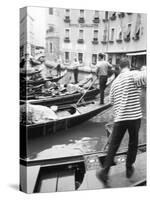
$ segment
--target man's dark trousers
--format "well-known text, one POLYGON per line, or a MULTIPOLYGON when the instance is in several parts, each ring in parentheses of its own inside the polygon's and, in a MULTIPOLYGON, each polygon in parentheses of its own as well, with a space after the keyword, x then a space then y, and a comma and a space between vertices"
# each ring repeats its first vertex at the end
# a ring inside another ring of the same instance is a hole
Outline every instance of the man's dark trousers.
POLYGON ((99 84, 100 88, 100 104, 104 104, 104 93, 106 86, 107 80, 107 76, 100 76, 99 84))
POLYGON ((78 69, 74 69, 74 76, 75 84, 78 83, 78 69))
POLYGON ((104 172, 107 173, 108 173, 111 166, 113 162, 114 158, 115 155, 125 134, 126 130, 128 130, 129 136, 129 140, 127 156, 126 163, 126 167, 130 167, 135 162, 137 153, 138 145, 138 133, 140 128, 141 120, 142 119, 137 119, 135 120, 131 120, 116 122, 114 124, 113 133, 112 131, 112 136, 108 150, 108 153, 104 163, 104 172))

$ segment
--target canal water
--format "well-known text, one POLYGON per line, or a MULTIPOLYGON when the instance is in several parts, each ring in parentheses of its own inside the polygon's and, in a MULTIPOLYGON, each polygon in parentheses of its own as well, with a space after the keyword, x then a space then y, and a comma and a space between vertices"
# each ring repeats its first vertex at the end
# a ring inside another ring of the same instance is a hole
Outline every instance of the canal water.
MULTIPOLYGON (((85 153, 91 153, 99 151, 99 152, 103 152, 108 139, 105 128, 105 124, 112 121, 113 118, 112 113, 112 108, 110 108, 102 113, 101 113, 86 122, 65 131, 61 131, 42 138, 37 138, 28 142, 28 149, 27 156, 29 160, 43 159, 47 159, 63 157, 78 155, 81 155, 85 153)), ((146 143, 146 92, 147 91, 143 90, 142 95, 141 102, 142 100, 143 115, 140 132, 139 137, 139 144, 146 143)), ((128 143, 128 134, 126 134, 123 140, 119 149, 120 150, 123 148, 127 147, 128 143)), ((89 74, 86 73, 79 73, 79 80, 89 74)), ((106 94, 109 94, 109 88, 106 89, 106 94)), ((72 75, 70 71, 68 75, 72 75)))

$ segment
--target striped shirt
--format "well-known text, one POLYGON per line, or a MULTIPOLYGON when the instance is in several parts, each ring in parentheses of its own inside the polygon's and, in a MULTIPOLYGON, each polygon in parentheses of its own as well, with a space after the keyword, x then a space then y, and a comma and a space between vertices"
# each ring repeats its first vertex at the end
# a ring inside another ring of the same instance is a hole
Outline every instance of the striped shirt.
POLYGON ((113 106, 114 116, 114 120, 115 122, 127 120, 133 120, 137 119, 142 118, 142 113, 140 101, 141 88, 140 87, 146 84, 146 73, 145 71, 139 72, 141 71, 131 71, 124 69, 126 70, 122 71, 114 81, 112 84, 110 92, 110 101, 113 106))

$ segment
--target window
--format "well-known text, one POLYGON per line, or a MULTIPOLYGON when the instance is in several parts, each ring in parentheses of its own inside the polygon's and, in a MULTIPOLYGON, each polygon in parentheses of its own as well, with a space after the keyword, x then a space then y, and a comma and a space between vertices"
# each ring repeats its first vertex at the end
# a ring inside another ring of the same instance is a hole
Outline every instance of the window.
POLYGON ((49 8, 49 15, 53 15, 53 8, 49 8))
POLYGON ((99 11, 95 11, 95 18, 99 17, 99 11))
POLYGON ((49 48, 50 46, 50 53, 54 52, 53 51, 53 44, 51 42, 49 48))
POLYGON ((104 15, 104 17, 103 22, 107 22, 108 20, 108 11, 106 11, 104 15))
POLYGON ((105 19, 108 20, 108 11, 106 11, 105 14, 105 19))
POLYGON ((113 41, 114 39, 114 31, 115 31, 113 27, 111 30, 111 36, 110 41, 113 41))
POLYGON ((68 63, 69 61, 69 52, 65 52, 65 62, 68 63))
POLYGON ((135 40, 135 41, 140 39, 140 37, 141 27, 139 25, 138 28, 137 26, 133 36, 133 40, 135 40))
POLYGON ((100 22, 99 17, 99 11, 95 11, 94 19, 93 22, 95 23, 99 23, 100 22))
POLYGON ((78 43, 81 43, 79 44, 84 43, 83 36, 83 30, 81 28, 79 31, 79 36, 78 43))
POLYGON ((68 38, 69 38, 69 32, 70 30, 69 29, 65 29, 65 37, 68 38))
POLYGON ((84 18, 84 10, 80 10, 80 17, 83 18, 84 18))
POLYGON ((116 41, 119 43, 122 42, 122 30, 120 26, 119 25, 117 32, 117 37, 116 41))
POLYGON ((84 14, 84 10, 80 10, 80 16, 78 22, 81 23, 85 23, 84 14))
POLYGON ((120 63, 121 55, 116 55, 116 65, 119 65, 120 63))
POLYGON ((98 30, 94 30, 93 40, 92 43, 94 44, 98 44, 98 30))
POLYGON ((106 41, 107 34, 107 30, 105 28, 103 36, 103 41, 106 41))
POLYGON ((94 38, 98 39, 98 30, 94 30, 94 38))
POLYGON ((108 33, 107 29, 104 29, 103 34, 103 41, 102 39, 101 43, 106 44, 107 42, 107 31, 108 33))
POLYGON ((132 32, 131 31, 131 24, 128 24, 128 31, 132 32))
POLYGON ((112 63, 112 55, 109 55, 108 57, 108 61, 111 65, 112 63))
POLYGON ((70 16, 70 11, 71 10, 67 9, 64 11, 66 12, 66 16, 70 16))
POLYGON ((118 39, 121 40, 122 40, 122 32, 120 32, 119 35, 118 39))
POLYGON ((130 41, 131 29, 131 24, 128 24, 127 31, 125 32, 124 39, 126 42, 130 41))
POLYGON ((97 54, 92 54, 92 64, 95 65, 97 64, 97 54))
POLYGON ((80 63, 83 63, 83 53, 78 53, 78 59, 80 63))
POLYGON ((65 37, 64 42, 70 42, 69 36, 70 30, 69 29, 65 29, 65 37))
POLYGON ((67 9, 65 11, 65 17, 64 22, 69 23, 70 23, 70 11, 71 10, 67 9))
POLYGON ((79 39, 83 39, 83 30, 79 30, 79 39))

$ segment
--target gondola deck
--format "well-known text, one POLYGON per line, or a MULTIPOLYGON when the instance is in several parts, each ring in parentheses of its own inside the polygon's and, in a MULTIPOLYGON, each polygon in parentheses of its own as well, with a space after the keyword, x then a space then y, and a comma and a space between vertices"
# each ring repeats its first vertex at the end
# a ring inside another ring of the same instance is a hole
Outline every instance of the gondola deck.
MULTIPOLYGON (((96 173, 97 169, 100 169, 103 164, 104 157, 106 156, 106 153, 102 154, 95 153, 93 154, 83 155, 79 157, 75 157, 78 158, 70 163, 71 160, 67 158, 64 164, 59 158, 60 162, 52 164, 50 160, 46 162, 38 161, 37 163, 31 162, 33 161, 26 162, 22 158, 21 165, 21 171, 25 170, 25 163, 29 166, 26 168, 27 181, 27 185, 21 185, 22 189, 26 189, 27 193, 40 192, 55 192, 64 191, 83 190, 100 189, 105 188, 102 182, 96 177, 96 173)), ((125 176, 125 161, 111 167, 110 178, 110 182, 109 186, 112 188, 117 187, 129 187, 141 185, 145 185, 146 181, 146 153, 144 152, 138 154, 135 164, 135 172, 131 178, 128 180, 125 176)), ((126 154, 126 151, 123 151, 116 155, 121 155, 126 154)), ((142 147, 146 145, 141 145, 142 147)))

